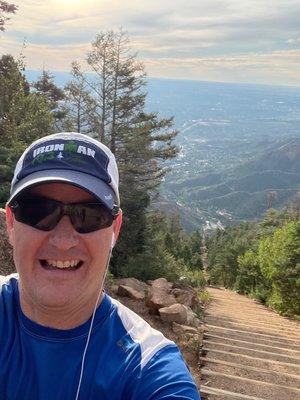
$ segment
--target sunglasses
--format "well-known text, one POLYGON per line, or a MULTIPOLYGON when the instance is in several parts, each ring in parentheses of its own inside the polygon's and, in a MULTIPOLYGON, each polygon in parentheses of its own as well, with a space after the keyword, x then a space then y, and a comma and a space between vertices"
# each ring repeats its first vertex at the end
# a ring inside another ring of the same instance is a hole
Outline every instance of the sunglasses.
POLYGON ((119 209, 117 206, 111 211, 100 202, 93 202, 71 203, 67 204, 54 200, 42 197, 28 197, 15 200, 11 206, 13 212, 17 221, 43 231, 48 231, 53 230, 65 214, 69 217, 73 227, 78 233, 88 233, 103 229, 111 226, 118 213, 119 209))

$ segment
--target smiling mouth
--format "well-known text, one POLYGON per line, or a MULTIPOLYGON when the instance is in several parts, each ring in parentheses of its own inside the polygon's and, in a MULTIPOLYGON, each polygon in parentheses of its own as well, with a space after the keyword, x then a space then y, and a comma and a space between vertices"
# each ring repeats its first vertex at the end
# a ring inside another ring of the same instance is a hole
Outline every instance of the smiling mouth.
POLYGON ((64 260, 59 260, 39 259, 40 263, 43 268, 48 270, 52 270, 73 271, 78 269, 83 265, 84 261, 78 259, 62 261, 64 260))

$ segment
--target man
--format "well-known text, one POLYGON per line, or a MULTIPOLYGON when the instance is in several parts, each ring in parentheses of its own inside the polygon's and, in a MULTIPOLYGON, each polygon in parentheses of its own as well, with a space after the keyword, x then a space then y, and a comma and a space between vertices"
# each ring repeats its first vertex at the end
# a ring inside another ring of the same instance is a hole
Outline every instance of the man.
POLYGON ((40 139, 27 148, 17 164, 6 209, 8 236, 13 248, 14 260, 18 275, 7 277, 2 286, 0 300, 0 400, 118 400, 200 399, 196 387, 176 346, 134 313, 103 292, 103 285, 112 249, 118 237, 122 220, 118 188, 118 171, 114 156, 107 147, 95 140, 77 133, 58 133, 40 139))

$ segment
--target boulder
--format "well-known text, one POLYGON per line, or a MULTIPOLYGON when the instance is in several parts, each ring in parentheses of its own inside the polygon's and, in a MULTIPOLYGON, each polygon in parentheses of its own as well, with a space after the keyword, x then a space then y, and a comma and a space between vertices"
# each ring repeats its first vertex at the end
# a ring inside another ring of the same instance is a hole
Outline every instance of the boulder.
POLYGON ((172 285, 165 278, 161 278, 151 282, 151 286, 147 297, 146 304, 149 309, 150 314, 158 314, 158 309, 169 306, 176 303, 174 295, 170 294, 170 288, 172 285))
POLYGON ((168 307, 164 307, 159 309, 159 313, 161 317, 162 320, 168 322, 176 322, 179 324, 185 324, 187 319, 187 312, 185 307, 181 304, 176 303, 168 307))
POLYGON ((176 288, 172 290, 172 293, 175 297, 177 302, 181 304, 183 304, 187 306, 192 307, 197 303, 197 294, 195 290, 191 289, 192 290, 187 290, 176 288))
POLYGON ((125 296, 131 298, 135 300, 144 300, 145 298, 145 292, 143 291, 138 291, 134 289, 131 287, 124 285, 119 285, 117 290, 117 294, 123 296, 125 296))
POLYGON ((150 281, 149 280, 149 284, 153 287, 158 288, 164 290, 168 293, 169 293, 173 285, 164 278, 158 278, 158 279, 150 281))
POLYGON ((12 273, 16 272, 13 260, 12 249, 8 239, 6 230, 5 211, 4 209, 0 209, 0 275, 9 275, 12 273))
POLYGON ((145 293, 147 292, 149 288, 147 284, 135 278, 120 278, 122 279, 118 279, 117 284, 118 285, 126 286, 131 288, 139 292, 143 292, 145 293))
POLYGON ((201 322, 198 317, 197 315, 190 307, 182 305, 185 307, 187 315, 186 321, 186 325, 198 328, 201 326, 201 322))

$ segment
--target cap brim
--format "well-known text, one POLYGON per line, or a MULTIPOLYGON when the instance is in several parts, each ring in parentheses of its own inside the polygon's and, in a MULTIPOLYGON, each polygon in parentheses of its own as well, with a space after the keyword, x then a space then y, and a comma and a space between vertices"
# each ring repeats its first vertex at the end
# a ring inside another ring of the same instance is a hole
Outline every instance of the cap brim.
POLYGON ((57 169, 57 170, 40 171, 33 173, 22 179, 20 183, 15 185, 14 190, 7 203, 10 204, 21 192, 25 190, 41 184, 52 183, 66 183, 78 187, 87 191, 92 195, 96 197, 111 210, 118 204, 117 198, 112 188, 105 182, 95 177, 78 171, 57 169))

